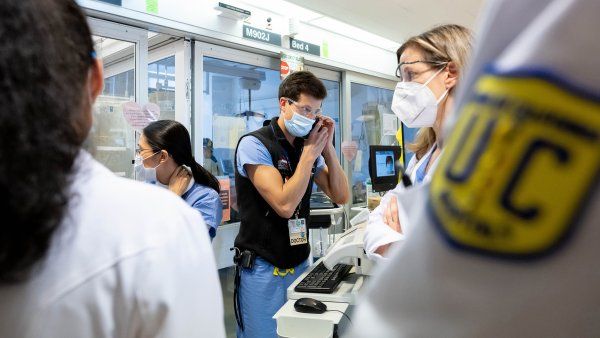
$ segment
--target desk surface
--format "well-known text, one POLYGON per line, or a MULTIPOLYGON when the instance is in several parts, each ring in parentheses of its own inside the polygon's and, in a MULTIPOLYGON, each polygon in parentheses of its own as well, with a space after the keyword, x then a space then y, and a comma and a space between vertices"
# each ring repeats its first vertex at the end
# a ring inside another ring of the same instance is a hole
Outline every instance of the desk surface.
POLYGON ((333 215, 343 213, 343 207, 340 207, 336 208, 332 208, 314 209, 310 209, 310 215, 312 216, 325 215, 333 215))
POLYGON ((323 302, 342 303, 353 305, 355 305, 360 291, 364 282, 364 276, 356 274, 354 266, 350 271, 350 274, 341 282, 333 293, 314 293, 298 292, 294 290, 295 286, 309 274, 318 264, 322 262, 322 257, 320 259, 303 272, 288 288, 287 293, 287 298, 290 300, 294 300, 306 297, 316 299, 323 302))
POLYGON ((288 300, 273 317, 277 322, 277 334, 282 337, 313 337, 317 338, 324 337, 332 337, 334 325, 339 324, 343 317, 342 313, 337 311, 345 313, 349 305, 345 303, 324 302, 328 309, 325 313, 319 314, 301 313, 296 311, 294 307, 295 300, 288 300))

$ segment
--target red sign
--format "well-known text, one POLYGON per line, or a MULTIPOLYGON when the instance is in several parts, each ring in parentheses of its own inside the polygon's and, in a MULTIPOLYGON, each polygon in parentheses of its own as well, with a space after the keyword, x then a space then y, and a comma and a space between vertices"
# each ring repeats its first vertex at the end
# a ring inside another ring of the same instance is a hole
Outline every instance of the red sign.
POLYGON ((231 190, 230 182, 229 178, 219 178, 220 188, 220 198, 223 206, 222 213, 222 222, 226 222, 230 220, 231 198, 230 194, 231 190))
POLYGON ((286 61, 281 61, 280 70, 281 75, 287 75, 289 72, 289 66, 286 61))

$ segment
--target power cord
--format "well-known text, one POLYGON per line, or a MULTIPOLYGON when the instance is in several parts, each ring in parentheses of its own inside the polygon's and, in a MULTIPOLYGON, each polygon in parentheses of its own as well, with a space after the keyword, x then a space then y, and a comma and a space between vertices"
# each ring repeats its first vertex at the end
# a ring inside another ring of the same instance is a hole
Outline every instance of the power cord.
POLYGON ((334 228, 333 226, 333 232, 335 233, 328 232, 329 240, 331 244, 332 242, 333 244, 336 233, 339 229, 338 227, 341 226, 341 230, 340 234, 344 234, 342 233, 349 228, 349 219, 347 215, 346 209, 343 205, 342 207, 343 217, 343 222, 340 222, 340 224, 335 224, 334 228))
POLYGON ((343 316, 347 318, 351 325, 353 325, 353 324, 349 316, 345 313, 339 310, 326 310, 326 312, 338 312, 342 314, 343 316))
POLYGON ((342 206, 343 213, 344 219, 342 232, 348 229, 349 221, 348 217, 347 216, 346 208, 342 206))

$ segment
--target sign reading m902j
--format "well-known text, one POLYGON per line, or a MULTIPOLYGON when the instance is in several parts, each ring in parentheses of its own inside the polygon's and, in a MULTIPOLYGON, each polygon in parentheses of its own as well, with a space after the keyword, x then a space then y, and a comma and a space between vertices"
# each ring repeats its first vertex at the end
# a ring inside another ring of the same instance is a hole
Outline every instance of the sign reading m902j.
POLYGON ((281 35, 273 33, 269 31, 264 30, 255 28, 244 24, 243 29, 243 37, 249 39, 278 46, 281 46, 281 35))

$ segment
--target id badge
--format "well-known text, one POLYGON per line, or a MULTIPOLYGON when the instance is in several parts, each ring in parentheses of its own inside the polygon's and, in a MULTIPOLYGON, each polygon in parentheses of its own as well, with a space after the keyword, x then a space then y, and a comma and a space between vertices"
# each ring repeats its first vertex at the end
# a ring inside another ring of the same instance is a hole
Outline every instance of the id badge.
POLYGON ((299 218, 301 219, 295 218, 297 219, 290 219, 288 222, 289 233, 290 243, 291 246, 299 245, 308 243, 307 234, 306 220, 303 218, 299 218))

